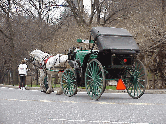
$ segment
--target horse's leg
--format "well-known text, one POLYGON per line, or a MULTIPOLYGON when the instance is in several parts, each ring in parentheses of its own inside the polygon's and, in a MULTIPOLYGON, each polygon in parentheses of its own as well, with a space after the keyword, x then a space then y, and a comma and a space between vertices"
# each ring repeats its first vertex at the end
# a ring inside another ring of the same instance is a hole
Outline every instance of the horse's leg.
POLYGON ((50 74, 48 74, 48 88, 46 92, 48 94, 50 94, 52 91, 51 83, 52 75, 50 74))
MULTIPOLYGON (((55 77, 55 83, 58 84, 58 79, 59 79, 61 80, 62 72, 60 72, 56 74, 55 77), (59 78, 58 78, 58 77, 59 77, 59 78)), ((64 93, 63 92, 61 84, 60 85, 60 87, 57 91, 56 95, 60 95, 64 93)), ((59 82, 60 83, 60 80, 59 82)))
POLYGON ((46 89, 44 83, 45 74, 43 70, 44 69, 39 69, 40 74, 39 79, 39 80, 41 91, 46 92, 46 89))

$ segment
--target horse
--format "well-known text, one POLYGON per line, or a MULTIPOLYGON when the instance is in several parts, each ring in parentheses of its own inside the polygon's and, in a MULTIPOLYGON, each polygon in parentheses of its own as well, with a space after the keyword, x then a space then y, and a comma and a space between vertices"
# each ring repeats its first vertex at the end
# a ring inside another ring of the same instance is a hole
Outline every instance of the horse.
MULTIPOLYGON (((52 75, 56 73, 57 75, 57 73, 61 68, 63 64, 63 66, 64 68, 64 64, 67 62, 68 58, 68 55, 58 54, 55 56, 53 56, 40 50, 37 49, 33 51, 28 55, 30 55, 30 59, 29 59, 33 64, 39 68, 40 75, 39 79, 40 87, 41 87, 43 92, 46 92, 46 94, 50 94, 52 91, 51 81, 52 75), (48 82, 48 88, 45 87, 44 82, 46 76, 48 76, 47 80, 48 82)), ((59 94, 63 93, 62 92, 62 89, 60 88, 59 94)), ((58 95, 58 92, 57 93, 58 95)))

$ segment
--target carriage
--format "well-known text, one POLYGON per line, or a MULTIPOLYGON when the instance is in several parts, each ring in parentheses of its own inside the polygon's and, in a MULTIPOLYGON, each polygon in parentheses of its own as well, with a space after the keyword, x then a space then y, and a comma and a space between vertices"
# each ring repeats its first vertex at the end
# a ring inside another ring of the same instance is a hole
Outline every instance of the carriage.
POLYGON ((124 84, 127 92, 132 98, 137 99, 141 97, 144 93, 147 80, 145 67, 141 61, 137 59, 137 55, 138 55, 140 51, 138 46, 131 34, 125 29, 120 28, 106 27, 92 27, 90 35, 90 40, 85 40, 77 39, 77 43, 86 43, 93 44, 89 50, 80 48, 73 48, 69 50, 68 55, 68 63, 72 67, 67 69, 63 72, 61 80, 61 84, 64 94, 70 97, 71 96, 75 95, 77 91, 77 87, 81 86, 86 88, 87 93, 92 100, 98 100, 101 96, 105 90, 106 84, 109 80, 113 80, 117 81, 121 80, 124 84), (94 49, 96 44, 99 49, 94 49))

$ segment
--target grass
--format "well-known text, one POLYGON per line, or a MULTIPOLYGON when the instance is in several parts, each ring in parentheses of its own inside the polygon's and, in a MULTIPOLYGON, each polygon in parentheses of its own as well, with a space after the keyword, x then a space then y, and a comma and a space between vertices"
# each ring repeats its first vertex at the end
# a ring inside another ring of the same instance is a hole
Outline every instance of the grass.
MULTIPOLYGON (((109 89, 116 90, 116 86, 106 86, 106 89, 109 89)), ((58 87, 60 87, 60 84, 56 84, 55 88, 58 87)), ((84 87, 77 87, 81 89, 87 89, 84 87)), ((54 84, 53 83, 53 85, 54 85, 54 84)))
POLYGON ((59 88, 60 86, 60 84, 53 84, 51 85, 55 88, 59 88))
MULTIPOLYGON (((106 89, 109 89, 116 90, 116 86, 106 86, 106 89)), ((53 88, 60 88, 60 84, 53 84, 53 81, 52 84, 53 88)), ((40 85, 32 84, 32 87, 40 87, 40 85)), ((84 87, 77 87, 81 89, 87 89, 84 87)), ((31 87, 31 84, 28 84, 30 85, 28 85, 26 86, 31 87)), ((17 85, 16 85, 14 86, 19 86, 17 85)))
MULTIPOLYGON (((109 89, 116 90, 116 86, 106 86, 106 89, 109 89)), ((84 87, 77 87, 81 89, 87 89, 84 87)))
POLYGON ((106 86, 106 89, 109 89, 116 90, 116 86, 106 86))
MULTIPOLYGON (((33 84, 32 87, 40 87, 40 85, 37 85, 33 84)), ((29 87, 31 87, 31 85, 26 85, 29 87)))
POLYGON ((84 87, 77 87, 81 89, 87 89, 84 87))

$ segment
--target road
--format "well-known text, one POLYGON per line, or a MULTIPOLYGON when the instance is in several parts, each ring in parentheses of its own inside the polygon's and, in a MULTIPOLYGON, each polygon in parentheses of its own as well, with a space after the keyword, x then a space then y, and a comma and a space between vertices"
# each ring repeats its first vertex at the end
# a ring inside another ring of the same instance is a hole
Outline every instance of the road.
POLYGON ((139 99, 134 99, 130 98, 128 94, 124 93, 104 93, 98 101, 91 100, 85 92, 80 92, 76 95, 72 97, 68 97, 63 94, 61 95, 56 95, 55 92, 51 94, 46 94, 41 92, 37 90, 26 90, 24 91, 16 89, 4 87, 0 87, 0 124, 23 124, 27 123, 38 124, 81 124, 124 124, 131 124, 141 123, 146 124, 150 123, 159 124, 166 124, 166 94, 145 94, 139 99))

